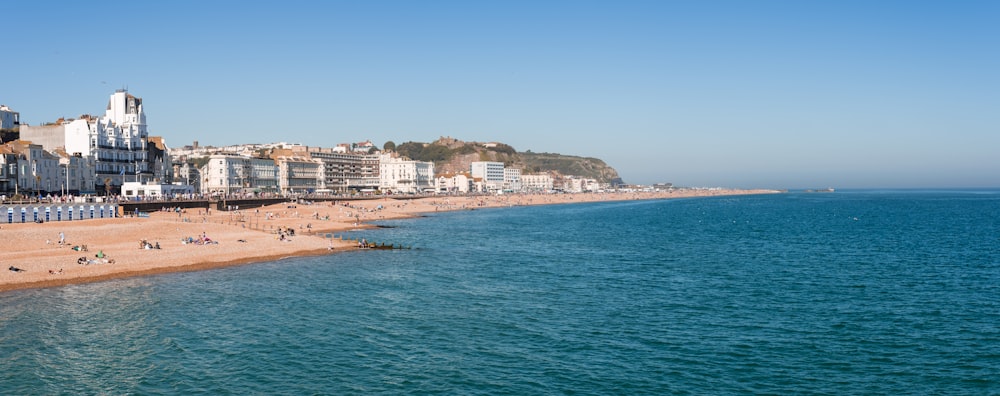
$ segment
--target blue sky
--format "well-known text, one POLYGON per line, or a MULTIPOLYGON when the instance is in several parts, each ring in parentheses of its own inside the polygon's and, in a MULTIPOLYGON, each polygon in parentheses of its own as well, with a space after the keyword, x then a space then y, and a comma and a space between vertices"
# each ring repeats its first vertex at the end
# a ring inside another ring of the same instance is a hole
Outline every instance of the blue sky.
POLYGON ((165 137, 169 146, 285 142, 322 146, 369 139, 380 146, 387 140, 429 142, 445 135, 469 141, 502 141, 521 151, 550 152, 602 158, 631 183, 673 182, 678 185, 783 188, 857 188, 1000 187, 1000 1, 495 1, 293 1, 17 2, 4 5, 1 102, 20 112, 22 121, 34 125, 87 113, 100 115, 112 91, 124 87, 143 99, 150 133, 165 137))

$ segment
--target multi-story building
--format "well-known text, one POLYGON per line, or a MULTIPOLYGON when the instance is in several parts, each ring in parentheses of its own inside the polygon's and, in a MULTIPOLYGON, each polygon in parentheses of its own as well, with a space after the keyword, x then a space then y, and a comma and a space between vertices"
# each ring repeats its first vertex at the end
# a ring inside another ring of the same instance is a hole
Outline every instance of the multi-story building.
POLYGON ((43 196, 53 194, 58 195, 62 186, 59 162, 59 157, 44 150, 43 146, 23 141, 15 141, 5 144, 4 152, 14 154, 10 158, 16 162, 16 168, 12 173, 8 168, 8 173, 12 175, 16 174, 14 192, 24 195, 36 195, 43 196))
POLYGON ((412 193, 433 192, 435 187, 434 172, 434 164, 430 162, 417 161, 401 158, 396 153, 380 154, 379 163, 380 189, 387 192, 412 193))
POLYGON ((171 165, 173 166, 174 184, 181 184, 193 186, 194 191, 201 191, 200 172, 198 168, 192 164, 187 162, 179 163, 176 162, 171 165))
POLYGON ((12 130, 16 128, 20 125, 19 113, 12 110, 6 105, 0 104, 0 130, 12 130))
POLYGON ((217 154, 209 156, 209 160, 206 163, 199 171, 200 177, 199 190, 201 194, 212 195, 228 195, 241 189, 242 184, 236 175, 244 169, 243 157, 232 155, 217 154))
POLYGON ((473 183, 472 182, 472 178, 467 174, 459 173, 455 174, 441 175, 436 178, 436 191, 439 193, 467 193, 471 191, 473 183))
POLYGON ((109 189, 116 193, 124 181, 155 181, 170 182, 170 162, 166 147, 161 137, 156 144, 150 144, 141 98, 136 97, 123 90, 118 90, 110 96, 104 117, 84 115, 78 119, 68 120, 61 119, 52 124, 37 126, 20 126, 20 137, 51 150, 61 147, 68 153, 94 158, 98 181, 96 189, 100 192, 109 189))
POLYGON ((526 175, 521 175, 522 191, 529 192, 552 192, 554 184, 552 176, 547 174, 528 174, 526 175))
POLYGON ((6 196, 10 196, 18 192, 19 169, 18 160, 18 155, 7 143, 0 146, 0 194, 6 196))
POLYGON ((472 162, 470 166, 471 174, 474 179, 481 179, 485 189, 488 191, 495 191, 503 189, 504 179, 504 164, 501 162, 478 162, 472 162))
POLYGON ((206 164, 200 171, 200 193, 211 195, 228 195, 240 193, 274 193, 279 191, 279 167, 273 159, 252 158, 234 155, 217 154, 210 156, 206 164))
POLYGON ((61 192, 67 194, 75 195, 90 194, 96 194, 97 179, 95 169, 95 165, 93 157, 83 157, 80 153, 68 154, 63 148, 55 150, 54 154, 58 156, 61 176, 61 192))
POLYGON ((264 158, 247 158, 250 174, 250 179, 247 183, 248 187, 252 188, 254 193, 276 194, 280 191, 279 168, 274 159, 264 158))
POLYGON ((148 146, 148 152, 149 156, 148 161, 149 168, 152 173, 152 181, 155 183, 167 183, 173 181, 174 176, 171 158, 164 139, 158 136, 151 136, 147 138, 148 146))
POLYGON ((326 148, 310 147, 308 151, 309 156, 322 162, 324 169, 325 185, 327 189, 343 193, 350 191, 373 191, 380 186, 379 171, 379 156, 372 154, 349 153, 335 148, 326 148))
POLYGON ((600 190, 600 185, 596 179, 590 179, 571 176, 566 178, 564 185, 564 190, 567 192, 579 193, 584 192, 594 192, 600 190))
POLYGON ((521 169, 513 168, 503 168, 504 178, 502 187, 504 191, 514 192, 521 191, 522 187, 521 176, 521 169))
POLYGON ((281 193, 285 195, 314 193, 318 190, 325 189, 325 170, 323 164, 320 160, 311 158, 307 156, 287 155, 279 155, 273 157, 278 167, 278 182, 281 193))

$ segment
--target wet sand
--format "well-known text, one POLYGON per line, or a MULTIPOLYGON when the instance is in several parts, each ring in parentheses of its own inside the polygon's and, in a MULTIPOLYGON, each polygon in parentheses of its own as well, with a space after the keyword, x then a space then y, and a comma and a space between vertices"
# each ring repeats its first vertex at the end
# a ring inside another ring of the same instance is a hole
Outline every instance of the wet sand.
POLYGON ((20 224, 0 224, 0 291, 57 286, 129 277, 184 271, 194 271, 301 256, 330 254, 358 248, 356 241, 339 239, 346 230, 372 227, 367 222, 385 219, 409 218, 436 211, 471 210, 482 208, 590 202, 775 193, 771 190, 690 189, 655 193, 520 194, 494 196, 460 197, 444 196, 414 199, 381 198, 376 200, 321 202, 310 204, 282 204, 234 212, 189 209, 179 214, 175 212, 154 212, 147 218, 127 218, 20 224), (189 238, 197 240, 204 235, 214 243, 182 243, 189 238), (160 249, 141 249, 140 240, 160 245, 160 249), (279 231, 289 229, 295 230, 295 235, 281 239, 279 231), (72 246, 87 246, 87 251, 72 250, 72 246), (77 264, 82 256, 92 264, 77 264), (65 236, 65 245, 59 245, 60 233, 65 236), (8 270, 11 266, 24 270, 19 272, 8 270), (105 261, 95 256, 103 251, 105 261))

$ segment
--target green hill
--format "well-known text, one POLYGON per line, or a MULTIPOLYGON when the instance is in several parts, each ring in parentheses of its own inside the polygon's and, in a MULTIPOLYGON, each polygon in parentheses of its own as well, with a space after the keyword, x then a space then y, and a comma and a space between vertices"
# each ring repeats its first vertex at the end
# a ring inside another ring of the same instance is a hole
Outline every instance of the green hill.
POLYGON ((528 152, 520 153, 507 144, 499 143, 464 142, 453 138, 443 137, 432 143, 406 142, 395 147, 395 151, 399 154, 415 160, 431 162, 435 163, 435 172, 439 174, 469 172, 471 162, 482 161, 502 162, 506 167, 521 168, 523 174, 549 173, 555 177, 576 176, 595 179, 600 182, 618 184, 621 180, 616 170, 598 158, 582 157, 552 153, 536 153, 528 152))

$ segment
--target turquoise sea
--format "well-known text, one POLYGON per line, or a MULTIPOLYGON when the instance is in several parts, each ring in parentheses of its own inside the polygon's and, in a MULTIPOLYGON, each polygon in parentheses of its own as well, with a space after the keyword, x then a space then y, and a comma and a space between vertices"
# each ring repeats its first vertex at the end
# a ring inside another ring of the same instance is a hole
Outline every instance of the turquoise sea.
POLYGON ((961 191, 854 191, 522 207, 429 214, 427 218, 380 223, 388 227, 352 236, 414 246, 412 250, 352 252, 219 269, 0 294, 0 394, 513 394, 631 394, 762 394, 841 395, 851 394, 1000 395, 1000 190, 961 191))

